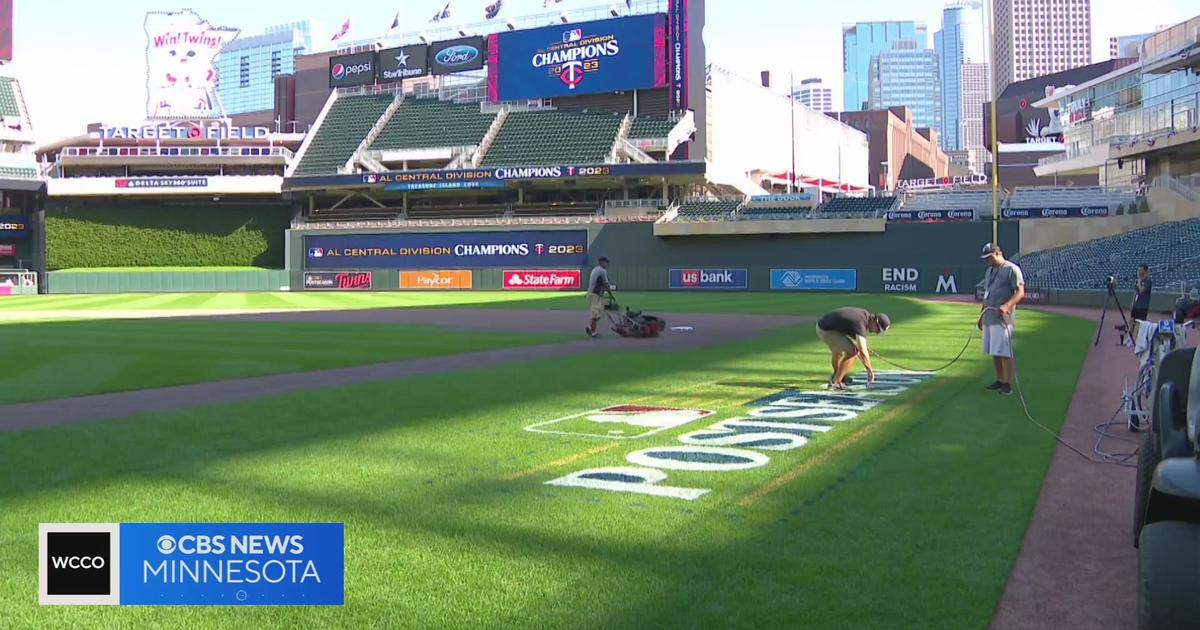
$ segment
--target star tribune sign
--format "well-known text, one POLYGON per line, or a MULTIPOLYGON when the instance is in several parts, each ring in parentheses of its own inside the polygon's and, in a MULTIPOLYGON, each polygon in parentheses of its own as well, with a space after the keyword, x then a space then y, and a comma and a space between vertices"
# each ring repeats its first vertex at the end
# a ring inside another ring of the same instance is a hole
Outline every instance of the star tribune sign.
POLYGON ((531 65, 535 68, 548 68, 549 74, 557 77, 572 91, 583 82, 587 74, 600 70, 602 57, 616 57, 620 52, 620 46, 615 34, 585 36, 581 28, 567 29, 562 34, 562 41, 534 54, 531 65))

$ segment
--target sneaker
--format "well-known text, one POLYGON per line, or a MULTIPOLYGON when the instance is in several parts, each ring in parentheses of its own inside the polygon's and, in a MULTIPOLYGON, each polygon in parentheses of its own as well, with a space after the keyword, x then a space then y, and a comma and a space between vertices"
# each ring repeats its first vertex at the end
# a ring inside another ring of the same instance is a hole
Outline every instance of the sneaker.
POLYGON ((585 334, 587 334, 590 338, 595 339, 599 337, 599 333, 591 330, 590 328, 586 327, 585 328, 585 334))
POLYGON ((1007 396, 1012 394, 1012 388, 1010 384, 1002 384, 998 389, 999 394, 1007 396))
POLYGON ((1003 388, 1004 384, 997 380, 987 387, 986 389, 992 391, 998 391, 1003 388))
POLYGON ((828 388, 833 391, 847 391, 847 386, 843 383, 831 383, 828 388))

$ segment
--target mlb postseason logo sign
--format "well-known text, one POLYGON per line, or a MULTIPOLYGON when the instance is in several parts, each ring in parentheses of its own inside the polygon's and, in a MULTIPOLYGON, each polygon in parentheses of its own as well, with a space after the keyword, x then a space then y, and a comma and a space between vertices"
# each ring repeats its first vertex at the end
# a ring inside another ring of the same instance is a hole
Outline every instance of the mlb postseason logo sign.
MULTIPOLYGON (((373 272, 366 272, 305 272, 303 276, 304 288, 308 290, 371 290, 373 283, 373 272)), ((320 252, 309 252, 311 254, 320 252)))
POLYGON ((363 85, 374 83, 375 78, 374 66, 375 62, 375 52, 363 52, 347 55, 336 56, 329 59, 329 86, 333 88, 363 85))
POLYGON ((748 271, 744 269, 669 269, 669 289, 739 290, 748 288, 748 271))
POLYGON ((910 210, 888 211, 887 220, 891 222, 934 222, 957 221, 974 221, 977 213, 972 208, 962 210, 922 210, 918 211, 910 210))
POLYGON ((412 45, 382 50, 378 53, 377 66, 377 81, 381 83, 398 81, 423 77, 427 74, 428 56, 428 45, 412 45))
POLYGON ((806 290, 829 291, 854 291, 857 287, 857 273, 855 269, 772 269, 770 272, 771 290, 806 290))
POLYGON ((526 426, 525 430, 529 432, 620 439, 636 439, 681 426, 712 415, 713 411, 656 405, 622 404, 570 415, 526 426))
POLYGON ((108 524, 41 524, 39 535, 39 602, 44 605, 67 604, 132 605, 340 605, 344 604, 344 528, 342 523, 318 524, 266 523, 231 524, 219 523, 112 523, 108 524))
POLYGON ((666 20, 664 15, 640 15, 620 18, 500 33, 489 38, 494 49, 489 51, 489 97, 493 102, 663 87, 667 85, 666 50, 666 20))
POLYGON ((1108 217, 1110 213, 1108 207, 1055 207, 1053 208, 1008 208, 1001 211, 1003 218, 1010 219, 1068 218, 1108 217))

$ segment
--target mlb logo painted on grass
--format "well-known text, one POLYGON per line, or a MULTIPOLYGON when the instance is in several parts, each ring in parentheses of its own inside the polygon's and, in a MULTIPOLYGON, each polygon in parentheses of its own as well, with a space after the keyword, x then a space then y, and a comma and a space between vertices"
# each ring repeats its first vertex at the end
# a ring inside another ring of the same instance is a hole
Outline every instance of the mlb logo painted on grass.
POLYGON ((669 289, 741 290, 748 288, 748 271, 744 269, 671 269, 669 277, 669 289))
POLYGON ((525 430, 538 433, 610 438, 615 439, 636 439, 681 426, 712 415, 712 411, 661 406, 624 404, 612 406, 571 415, 527 426, 525 430))

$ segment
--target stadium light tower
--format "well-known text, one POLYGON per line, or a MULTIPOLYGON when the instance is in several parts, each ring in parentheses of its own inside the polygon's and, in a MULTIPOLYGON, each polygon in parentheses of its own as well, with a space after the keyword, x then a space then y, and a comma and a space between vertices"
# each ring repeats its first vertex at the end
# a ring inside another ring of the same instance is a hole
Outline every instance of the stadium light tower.
POLYGON ((506 22, 506 26, 509 31, 513 31, 516 30, 516 25, 512 18, 509 18, 506 22))
POLYGON ((569 14, 564 10, 560 14, 559 18, 562 23, 566 24, 570 22, 569 14))
POLYGON ((609 12, 612 17, 618 17, 619 15, 619 11, 616 6, 617 5, 610 5, 609 12))

